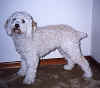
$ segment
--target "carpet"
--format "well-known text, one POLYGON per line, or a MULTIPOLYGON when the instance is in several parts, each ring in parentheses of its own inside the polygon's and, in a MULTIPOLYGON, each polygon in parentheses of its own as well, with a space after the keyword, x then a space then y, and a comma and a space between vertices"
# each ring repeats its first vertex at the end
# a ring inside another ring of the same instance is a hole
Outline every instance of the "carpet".
POLYGON ((18 77, 12 80, 8 81, 7 81, 9 77, 10 77, 19 70, 17 69, 8 69, 1 71, 0 72, 0 88, 100 88, 100 71, 98 67, 92 64, 91 63, 91 67, 93 72, 93 78, 89 79, 85 79, 82 77, 83 73, 83 72, 77 64, 71 71, 68 71, 63 69, 63 65, 49 65, 39 66, 38 69, 36 80, 34 84, 30 85, 25 85, 22 83, 23 79, 23 77, 18 77))

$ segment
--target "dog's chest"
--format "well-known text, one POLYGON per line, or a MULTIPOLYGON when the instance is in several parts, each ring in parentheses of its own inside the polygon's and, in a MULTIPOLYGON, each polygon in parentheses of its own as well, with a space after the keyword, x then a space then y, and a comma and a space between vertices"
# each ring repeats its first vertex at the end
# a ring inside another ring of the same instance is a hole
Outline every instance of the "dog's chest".
POLYGON ((31 41, 27 41, 26 39, 14 39, 15 47, 16 47, 16 51, 21 54, 22 54, 29 51, 30 48, 27 48, 31 45, 29 45, 30 43, 29 42, 31 41))

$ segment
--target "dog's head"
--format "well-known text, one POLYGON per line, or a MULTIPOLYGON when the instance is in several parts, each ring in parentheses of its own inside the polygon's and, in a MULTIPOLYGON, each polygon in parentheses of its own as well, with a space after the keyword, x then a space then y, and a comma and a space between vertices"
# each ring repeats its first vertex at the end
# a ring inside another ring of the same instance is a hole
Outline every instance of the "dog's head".
POLYGON ((7 34, 11 36, 12 35, 17 35, 15 34, 19 35, 23 34, 27 36, 25 37, 31 37, 32 36, 32 32, 35 31, 36 27, 37 27, 37 23, 33 20, 32 16, 26 12, 16 12, 12 14, 7 20, 5 24, 5 27, 7 34))

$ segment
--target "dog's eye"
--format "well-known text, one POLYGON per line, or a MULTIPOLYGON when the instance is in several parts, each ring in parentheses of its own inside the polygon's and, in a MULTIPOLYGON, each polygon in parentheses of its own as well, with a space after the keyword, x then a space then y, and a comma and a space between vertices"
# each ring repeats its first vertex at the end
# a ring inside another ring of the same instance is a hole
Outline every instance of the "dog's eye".
POLYGON ((26 20, 22 19, 22 23, 25 23, 25 21, 26 20))
POLYGON ((17 20, 15 19, 17 18, 13 18, 13 21, 17 20))

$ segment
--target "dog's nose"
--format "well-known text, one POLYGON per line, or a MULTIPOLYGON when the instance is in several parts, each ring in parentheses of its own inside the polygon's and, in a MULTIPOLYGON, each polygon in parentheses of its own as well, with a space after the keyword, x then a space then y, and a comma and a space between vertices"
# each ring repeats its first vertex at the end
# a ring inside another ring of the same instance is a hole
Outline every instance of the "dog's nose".
POLYGON ((19 26, 19 24, 15 24, 15 27, 18 28, 19 26))

